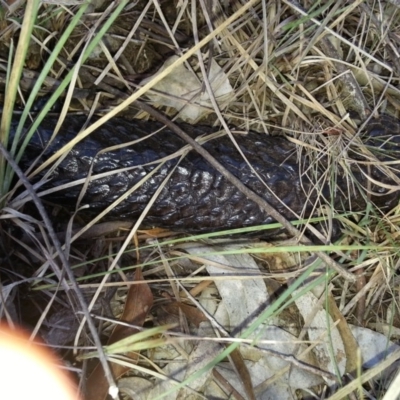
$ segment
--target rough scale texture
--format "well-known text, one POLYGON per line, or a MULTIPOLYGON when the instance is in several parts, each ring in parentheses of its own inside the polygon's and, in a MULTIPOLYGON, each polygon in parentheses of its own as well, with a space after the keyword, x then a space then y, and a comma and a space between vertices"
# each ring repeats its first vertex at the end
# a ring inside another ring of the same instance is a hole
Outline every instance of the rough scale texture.
MULTIPOLYGON (((171 228, 176 230, 192 232, 211 231, 269 223, 273 220, 255 204, 247 198, 194 151, 190 151, 181 161, 178 156, 164 163, 156 173, 109 214, 116 218, 126 218, 134 220, 142 211, 165 178, 175 168, 145 219, 148 225, 171 228)), ((88 186, 81 204, 89 204, 93 211, 103 210, 157 167, 161 158, 169 156, 186 145, 176 134, 166 129, 146 137, 161 128, 161 124, 144 121, 130 121, 114 118, 78 144, 72 150, 55 170, 47 187, 53 187, 86 177, 92 166, 92 177, 112 171, 116 172, 92 181, 88 186), (106 148, 121 144, 121 148, 99 153, 106 148), (136 143, 123 147, 126 142, 143 139, 136 143), (127 170, 117 172, 122 168, 127 170)), ((227 136, 207 142, 204 146, 214 157, 247 186, 265 199, 289 219, 295 218, 290 209, 299 214, 303 212, 307 215, 315 204, 318 196, 315 186, 305 175, 300 178, 300 170, 304 171, 306 166, 298 164, 296 146, 283 137, 275 137, 251 132, 247 135, 237 135, 237 142, 259 176, 258 178, 240 155, 227 136)), ((384 117, 370 124, 364 140, 381 160, 400 159, 399 121, 384 117)), ((339 210, 361 210, 365 208, 365 190, 348 186, 348 180, 337 170, 338 174, 335 190, 325 183, 321 192, 339 210)), ((22 162, 22 167, 27 168, 33 159, 40 154, 52 135, 56 120, 48 117, 34 136, 22 162)), ((83 117, 69 116, 56 138, 44 152, 43 159, 47 158, 59 149, 78 133, 85 121, 83 117)), ((354 162, 351 168, 353 179, 366 188, 367 180, 362 171, 377 181, 392 184, 393 180, 387 177, 375 166, 366 167, 354 162)), ((380 207, 392 206, 398 199, 398 192, 386 194, 386 189, 372 184, 372 201, 380 207)), ((51 200, 74 206, 81 189, 79 185, 51 195, 51 200)), ((208 127, 183 125, 182 128, 193 137, 212 132, 208 127)), ((362 161, 363 157, 354 152, 353 157, 362 161)), ((326 162, 322 159, 321 166, 326 162)))

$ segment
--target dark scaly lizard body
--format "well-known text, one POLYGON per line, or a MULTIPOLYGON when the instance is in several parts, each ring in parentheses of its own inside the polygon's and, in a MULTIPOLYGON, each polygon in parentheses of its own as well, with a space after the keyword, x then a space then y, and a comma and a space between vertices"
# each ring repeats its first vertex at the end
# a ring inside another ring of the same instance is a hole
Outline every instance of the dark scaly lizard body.
MULTIPOLYGON (((270 223, 273 219, 246 197, 199 155, 193 149, 178 163, 179 157, 169 160, 147 181, 124 201, 112 210, 109 216, 134 220, 139 215, 170 171, 176 166, 175 170, 146 217, 146 224, 189 232, 215 231, 270 223)), ((161 128, 160 123, 136 120, 132 122, 115 117, 76 145, 56 169, 46 187, 53 187, 79 179, 86 178, 92 165, 92 176, 121 168, 134 167, 90 182, 83 200, 94 211, 101 211, 123 194, 158 165, 156 161, 181 149, 186 144, 167 128, 130 146, 98 154, 102 149, 140 139, 161 128)), ((237 141, 254 169, 260 175, 261 181, 243 159, 227 136, 209 141, 203 145, 220 163, 252 190, 262 197, 288 219, 295 219, 294 213, 309 215, 319 196, 314 184, 306 175, 300 176, 305 167, 298 164, 296 146, 285 138, 251 132, 247 135, 237 135, 237 141)), ((400 149, 399 122, 392 118, 384 117, 369 124, 365 141, 372 149, 377 151, 380 160, 400 159, 400 149), (383 144, 384 150, 377 150, 383 144)), ((365 192, 356 185, 349 189, 347 178, 339 171, 335 185, 333 206, 341 210, 361 210, 365 208, 365 192)), ((41 153, 52 135, 56 119, 48 116, 31 140, 21 164, 24 169, 41 153)), ((44 152, 43 159, 47 159, 76 135, 85 121, 84 117, 68 116, 56 138, 44 152)), ((355 162, 351 169, 353 177, 363 187, 367 187, 367 179, 361 170, 380 183, 395 184, 379 168, 360 166, 355 162)), ((391 207, 398 199, 398 192, 385 194, 388 190, 373 184, 371 190, 381 195, 371 195, 371 200, 380 207, 391 207)), ((81 184, 50 195, 52 200, 75 206, 81 188, 81 184)), ((211 133, 211 128, 181 124, 182 128, 193 137, 211 133)), ((322 188, 322 195, 327 199, 331 198, 332 188, 326 183, 322 188)), ((362 155, 355 157, 363 162, 362 155)))

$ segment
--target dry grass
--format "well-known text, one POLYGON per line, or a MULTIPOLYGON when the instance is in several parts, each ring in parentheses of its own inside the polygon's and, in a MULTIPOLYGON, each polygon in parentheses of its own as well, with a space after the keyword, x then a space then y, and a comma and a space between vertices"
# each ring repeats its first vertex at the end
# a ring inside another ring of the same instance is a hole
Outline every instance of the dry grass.
MULTIPOLYGON (((247 2, 212 2, 207 6, 201 2, 160 2, 119 3, 123 13, 114 20, 115 4, 90 5, 64 43, 60 39, 79 7, 75 5, 43 3, 27 49, 17 48, 16 55, 25 59, 22 78, 8 60, 14 57, 13 43, 23 36, 18 22, 26 10, 15 2, 0 23, 0 84, 8 83, 3 116, 10 116, 16 98, 18 107, 26 103, 31 106, 37 95, 54 93, 42 114, 46 114, 58 95, 63 94, 61 116, 69 110, 100 111, 105 115, 80 133, 76 141, 83 139, 99 125, 120 112, 128 117, 149 118, 147 114, 135 106, 135 101, 150 92, 162 75, 138 88, 141 78, 156 71, 169 54, 180 56, 163 74, 171 73, 180 65, 190 65, 196 71, 207 71, 211 57, 223 68, 233 88, 233 95, 220 106, 211 100, 206 123, 218 126, 232 125, 269 134, 286 134, 299 145, 299 160, 308 160, 309 169, 302 171, 312 176, 324 157, 325 180, 334 180, 339 167, 348 170, 352 160, 348 156, 349 146, 361 153, 369 154, 359 137, 364 121, 383 113, 400 116, 400 65, 399 61, 400 9, 396 2, 342 1, 303 2, 289 1, 262 2, 254 0, 247 2), (51 54, 58 60, 46 70, 44 66, 51 54)), ((157 378, 164 373, 151 347, 161 345, 160 336, 189 360, 193 350, 188 348, 200 322, 216 320, 199 305, 199 297, 220 278, 208 276, 204 264, 219 265, 217 261, 206 260, 205 256, 187 252, 193 243, 214 242, 215 233, 189 238, 176 238, 172 232, 139 231, 140 219, 134 226, 115 223, 98 224, 101 216, 89 221, 67 215, 58 209, 48 210, 54 214, 51 219, 68 261, 91 309, 96 315, 120 318, 127 297, 135 287, 148 286, 155 301, 146 291, 142 308, 153 307, 143 320, 136 320, 141 308, 132 310, 128 322, 141 326, 128 332, 133 333, 154 326, 177 323, 175 330, 150 331, 155 343, 144 336, 141 348, 129 346, 131 360, 118 360, 129 364, 130 374, 157 378), (143 268, 142 284, 132 286, 133 272, 143 268), (172 340, 177 330, 188 342, 172 340)), ((338 307, 334 320, 342 318, 340 331, 346 347, 346 372, 356 378, 347 387, 341 373, 335 374, 343 388, 335 394, 382 398, 390 385, 380 387, 377 381, 368 381, 347 335, 349 322, 385 334, 388 339, 398 341, 400 325, 398 294, 398 266, 399 209, 381 211, 369 205, 365 212, 336 215, 331 209, 322 218, 329 232, 332 217, 339 219, 344 226, 342 239, 334 245, 315 249, 324 251, 357 276, 357 283, 351 283, 310 261, 310 250, 291 242, 277 246, 272 257, 263 242, 233 249, 217 241, 219 255, 250 253, 263 268, 251 276, 264 279, 269 290, 283 292, 279 285, 288 285, 290 292, 277 297, 261 320, 252 321, 239 335, 244 344, 255 328, 276 315, 282 317, 289 308, 290 296, 296 297, 295 285, 306 284, 310 266, 327 274, 315 275, 311 288, 326 284, 326 292, 318 294, 327 304, 332 300, 338 307), (292 254, 293 259, 285 259, 280 253, 292 254)), ((35 303, 30 311, 16 310, 15 302, 5 303, 17 314, 36 332, 50 336, 65 358, 77 356, 61 349, 72 342, 75 350, 84 360, 85 346, 93 342, 86 335, 85 321, 78 322, 68 309, 80 310, 68 289, 51 233, 34 208, 25 203, 30 199, 30 192, 16 192, 10 177, 11 169, 1 163, 3 211, 1 216, 3 243, 2 285, 7 288, 17 277, 26 282, 17 293, 24 308, 33 297, 35 303), (66 337, 44 326, 48 322, 70 326, 66 337)), ((221 327, 219 333, 228 337, 225 352, 215 357, 202 372, 209 371, 231 351, 231 360, 243 382, 245 397, 260 398, 267 384, 252 385, 235 349, 238 341, 221 327)), ((218 372, 214 370, 213 378, 222 387, 226 397, 242 398, 218 372)), ((109 337, 116 323, 113 318, 95 321, 102 337, 109 337)), ((37 166, 36 174, 61 157, 66 147, 45 164, 37 166)), ((323 398, 327 389, 322 383, 312 389, 316 397, 323 398)), ((236 280, 249 280, 249 271, 234 270, 236 280)), ((291 315, 302 332, 303 317, 295 310, 291 315)), ((179 388, 183 397, 191 378, 186 376, 179 388)), ((166 107, 161 110, 171 117, 177 117, 177 110, 166 107)), ((331 394, 335 399, 334 375, 325 375, 330 378, 331 394)), ((348 174, 348 192, 351 197, 353 181, 348 174)), ((12 155, 18 160, 22 153, 13 148, 12 155)), ((330 201, 321 198, 316 210, 330 201)), ((6 117, 1 124, 4 132, 8 126, 6 117)), ((307 342, 307 333, 297 336, 307 342)), ((389 174, 393 172, 388 166, 382 166, 389 174)), ((390 365, 396 366, 395 356, 390 365)))

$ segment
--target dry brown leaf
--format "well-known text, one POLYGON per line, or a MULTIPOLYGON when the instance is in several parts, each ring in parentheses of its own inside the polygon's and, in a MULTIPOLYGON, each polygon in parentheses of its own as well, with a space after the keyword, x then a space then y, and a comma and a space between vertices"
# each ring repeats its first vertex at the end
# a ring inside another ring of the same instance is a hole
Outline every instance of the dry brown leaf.
MULTIPOLYGON (((153 305, 153 296, 149 287, 147 284, 130 285, 123 314, 120 320, 130 324, 139 326, 143 326, 148 313, 153 305)), ((105 378, 103 370, 99 363, 87 380, 86 395, 86 400, 101 400, 106 398, 108 391, 108 383, 105 378)), ((108 345, 130 336, 138 332, 137 329, 120 325, 116 325, 108 341, 108 345)), ((119 378, 129 370, 130 368, 116 364, 111 364, 111 369, 115 379, 119 378)), ((143 277, 141 269, 137 269, 135 273, 135 281, 143 281, 143 277)), ((132 362, 137 362, 138 357, 138 353, 129 353, 125 355, 131 358, 132 362)))
POLYGON ((162 311, 166 314, 172 315, 173 317, 179 316, 179 310, 186 316, 187 320, 193 324, 197 327, 199 326, 201 322, 207 321, 207 319, 202 311, 193 306, 184 303, 178 302, 172 302, 167 304, 162 307, 162 311))
POLYGON ((247 399, 251 400, 255 400, 256 398, 253 385, 249 371, 245 363, 242 355, 238 348, 234 350, 234 351, 230 353, 229 357, 231 362, 234 366, 237 374, 240 379, 246 394, 247 399))

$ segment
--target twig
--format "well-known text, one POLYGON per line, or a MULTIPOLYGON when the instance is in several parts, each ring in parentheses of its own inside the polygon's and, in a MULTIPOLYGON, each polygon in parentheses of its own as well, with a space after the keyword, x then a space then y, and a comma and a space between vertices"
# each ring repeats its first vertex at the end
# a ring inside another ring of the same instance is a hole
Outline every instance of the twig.
MULTIPOLYGON (((258 205, 285 228, 291 235, 299 239, 300 243, 307 245, 312 244, 312 241, 305 236, 297 229, 264 199, 251 190, 246 186, 236 177, 221 164, 206 150, 187 134, 177 125, 168 119, 167 117, 150 106, 140 101, 136 101, 135 104, 143 110, 149 113, 159 121, 163 123, 167 126, 186 142, 192 146, 192 148, 205 158, 214 168, 247 197, 258 205)), ((323 252, 318 251, 316 253, 321 260, 334 269, 343 277, 353 282, 357 279, 355 276, 349 272, 323 252)))

